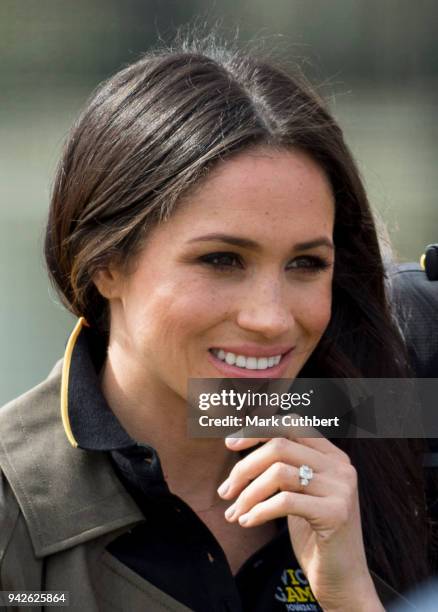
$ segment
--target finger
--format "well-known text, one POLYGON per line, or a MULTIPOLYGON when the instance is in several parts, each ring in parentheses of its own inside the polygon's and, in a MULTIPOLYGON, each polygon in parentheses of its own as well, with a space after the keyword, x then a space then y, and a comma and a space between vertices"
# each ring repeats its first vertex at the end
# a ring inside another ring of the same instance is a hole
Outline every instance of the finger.
POLYGON ((260 502, 248 512, 241 515, 238 521, 240 525, 247 527, 251 527, 259 525, 274 519, 291 515, 301 517, 307 520, 316 531, 335 529, 337 520, 342 515, 338 511, 338 506, 341 507, 334 498, 330 499, 326 497, 318 497, 295 492, 286 491, 282 491, 267 500, 260 502))
MULTIPOLYGON (((230 437, 226 438, 227 447, 231 440, 239 439, 239 449, 250 447, 258 442, 262 442, 275 437, 285 437, 289 439, 295 439, 299 437, 324 437, 316 428, 304 425, 296 425, 287 426, 282 424, 274 426, 248 426, 234 432, 230 437), (247 447, 245 440, 250 440, 247 447)), ((291 419, 302 419, 301 415, 290 414, 291 419)))
POLYGON ((236 463, 225 482, 218 488, 218 494, 225 499, 229 499, 236 496, 247 486, 250 481, 254 479, 267 469, 274 463, 279 462, 286 463, 298 467, 304 464, 309 465, 316 472, 327 471, 330 467, 330 461, 327 461, 327 457, 315 450, 293 441, 288 440, 284 438, 275 438, 270 440, 236 463))
MULTIPOLYGON (((254 438, 240 437, 230 437, 225 439, 227 447, 232 450, 241 451, 256 445, 257 443, 264 442, 272 438, 279 437, 284 437, 325 454, 333 456, 342 461, 349 463, 350 459, 348 455, 316 430, 310 427, 290 428, 271 428, 272 437, 258 437, 254 438), (299 435, 297 435, 296 429, 299 429, 299 435), (302 434, 306 431, 306 435, 302 434), (317 434, 316 438, 313 434, 317 434), (282 436, 279 435, 281 432, 282 436)), ((246 430, 239 430, 238 434, 243 434, 246 430)))
POLYGON ((257 437, 253 438, 247 437, 229 437, 224 439, 227 447, 232 450, 237 450, 241 451, 256 445, 257 443, 265 442, 271 438, 263 438, 257 437))
POLYGON ((331 495, 346 496, 348 493, 346 483, 335 480, 328 475, 324 474, 318 474, 316 478, 312 479, 308 485, 304 486, 301 482, 298 468, 281 462, 278 462, 273 464, 243 490, 233 505, 229 507, 225 513, 225 517, 231 522, 235 522, 241 515, 250 511, 254 506, 272 496, 279 491, 293 491, 319 497, 331 495))
POLYGON ((318 451, 324 454, 328 455, 337 459, 343 462, 349 463, 351 462, 350 458, 347 453, 346 453, 326 438, 306 438, 298 437, 292 439, 300 444, 318 451))

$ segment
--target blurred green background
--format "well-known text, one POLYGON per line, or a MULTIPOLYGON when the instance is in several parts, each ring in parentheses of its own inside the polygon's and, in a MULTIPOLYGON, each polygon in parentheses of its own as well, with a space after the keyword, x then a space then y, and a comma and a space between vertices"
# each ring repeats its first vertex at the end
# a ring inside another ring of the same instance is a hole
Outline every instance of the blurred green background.
POLYGON ((0 320, 0 405, 44 378, 54 361, 61 356, 73 320, 59 304, 46 279, 42 254, 43 230, 54 169, 68 128, 89 94, 99 82, 163 38, 169 40, 177 27, 196 18, 209 24, 221 19, 223 34, 233 36, 238 25, 240 40, 264 39, 266 48, 278 47, 283 58, 301 63, 306 73, 330 100, 331 108, 339 120, 359 164, 374 208, 385 220, 396 252, 402 261, 417 260, 426 243, 438 241, 437 119, 438 3, 434 0, 317 0, 221 0, 214 3, 208 0, 0 0, 0 279, 1 283, 0 320))

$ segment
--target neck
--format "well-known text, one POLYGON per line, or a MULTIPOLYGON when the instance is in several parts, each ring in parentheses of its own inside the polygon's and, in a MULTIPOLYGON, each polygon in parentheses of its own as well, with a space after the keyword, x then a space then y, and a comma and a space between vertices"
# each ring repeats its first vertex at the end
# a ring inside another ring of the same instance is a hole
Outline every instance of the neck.
POLYGON ((119 366, 109 352, 106 362, 101 373, 101 382, 102 390, 110 408, 131 437, 138 442, 149 444, 158 452, 166 481, 171 491, 181 497, 195 509, 207 509, 221 501, 216 491, 218 487, 227 477, 238 456, 227 449, 222 439, 192 439, 187 437, 187 418, 185 400, 169 390, 156 389, 150 381, 139 381, 133 374, 133 370, 129 365, 119 366))

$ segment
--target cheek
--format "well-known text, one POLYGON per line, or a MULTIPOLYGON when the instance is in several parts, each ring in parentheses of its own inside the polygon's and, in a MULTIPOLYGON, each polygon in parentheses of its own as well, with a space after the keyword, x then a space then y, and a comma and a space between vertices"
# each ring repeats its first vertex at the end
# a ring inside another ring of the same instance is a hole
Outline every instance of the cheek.
POLYGON ((331 316, 332 292, 331 282, 317 288, 309 294, 308 298, 302 303, 299 315, 297 315, 298 321, 309 337, 311 337, 317 342, 323 334, 329 323, 331 316))
POLYGON ((199 283, 193 283, 187 282, 176 286, 172 283, 155 288, 152 294, 148 296, 144 303, 140 316, 143 341, 151 340, 151 346, 166 347, 173 345, 179 350, 184 347, 183 341, 200 334, 223 318, 224 306, 219 293, 205 290, 205 286, 201 287, 199 283))

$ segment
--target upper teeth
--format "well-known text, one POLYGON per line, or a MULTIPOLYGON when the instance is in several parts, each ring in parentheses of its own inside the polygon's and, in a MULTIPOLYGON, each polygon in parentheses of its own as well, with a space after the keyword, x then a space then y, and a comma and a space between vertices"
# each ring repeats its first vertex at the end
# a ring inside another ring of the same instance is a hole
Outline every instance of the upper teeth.
POLYGON ((280 362, 282 354, 268 357, 257 358, 256 357, 240 355, 230 352, 226 352, 221 349, 212 349, 213 354, 221 360, 230 365, 235 365, 239 367, 253 370, 258 369, 260 370, 272 367, 280 362))

